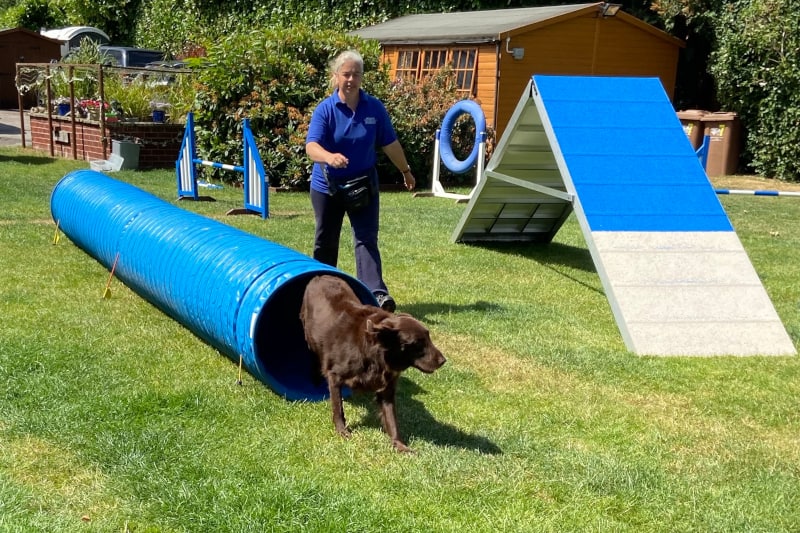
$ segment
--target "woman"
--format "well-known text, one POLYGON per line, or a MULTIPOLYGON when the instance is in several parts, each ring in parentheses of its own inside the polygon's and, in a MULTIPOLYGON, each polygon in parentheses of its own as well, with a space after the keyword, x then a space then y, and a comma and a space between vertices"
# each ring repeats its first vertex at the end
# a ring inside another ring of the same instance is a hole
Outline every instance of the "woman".
POLYGON ((353 230, 357 276, 374 294, 380 306, 387 311, 394 312, 396 305, 383 280, 381 259, 378 247, 379 213, 378 175, 375 167, 377 159, 376 149, 379 145, 403 176, 405 187, 411 191, 415 185, 415 180, 384 105, 381 101, 361 89, 364 65, 362 56, 353 49, 338 54, 331 64, 333 93, 319 104, 313 112, 306 140, 306 152, 314 163, 311 182, 311 201, 315 213, 316 227, 313 258, 332 266, 337 266, 340 235, 345 212, 348 216, 353 230), (359 206, 350 205, 341 189, 349 180, 368 175, 365 197, 359 206))

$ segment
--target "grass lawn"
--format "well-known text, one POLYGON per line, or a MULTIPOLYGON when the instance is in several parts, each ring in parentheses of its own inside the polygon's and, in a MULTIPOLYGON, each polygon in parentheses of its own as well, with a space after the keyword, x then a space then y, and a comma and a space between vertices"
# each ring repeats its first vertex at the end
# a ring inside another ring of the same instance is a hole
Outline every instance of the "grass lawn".
MULTIPOLYGON (((409 370, 401 380, 398 399, 399 427, 416 454, 396 454, 381 429, 369 396, 356 395, 344 405, 354 436, 345 441, 334 432, 328 403, 287 402, 249 375, 237 386, 237 366, 115 279, 108 299, 102 298, 109 272, 62 235, 57 244, 48 195, 62 175, 87 163, 52 159, 32 150, 0 149, 0 532, 517 532, 612 531, 619 532, 800 531, 800 357, 650 358, 627 353, 577 223, 572 216, 550 245, 453 245, 448 240, 465 206, 444 199, 416 198, 401 192, 383 192, 381 240, 386 280, 400 307, 426 323, 449 362, 432 376, 409 370)), ((800 198, 723 196, 722 202, 796 347, 800 340, 800 198)), ((173 171, 123 172, 112 174, 168 201, 307 254, 312 250, 313 217, 307 193, 271 194, 271 218, 223 215, 243 202, 240 189, 210 190, 217 202, 176 202, 173 171)), ((352 243, 343 235, 340 269, 354 273, 352 243)))

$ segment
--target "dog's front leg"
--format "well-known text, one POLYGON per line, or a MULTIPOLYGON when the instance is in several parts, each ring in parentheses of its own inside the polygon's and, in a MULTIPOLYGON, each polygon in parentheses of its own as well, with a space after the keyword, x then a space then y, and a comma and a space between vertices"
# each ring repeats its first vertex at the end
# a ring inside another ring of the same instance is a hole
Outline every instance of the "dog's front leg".
POLYGON ((392 382, 382 391, 376 393, 376 399, 380 408, 380 413, 383 426, 385 431, 390 438, 395 449, 400 452, 408 453, 413 451, 402 441, 399 433, 396 416, 395 403, 395 395, 396 382, 392 382))
POLYGON ((343 404, 341 392, 341 386, 333 376, 329 375, 327 377, 328 386, 330 394, 330 399, 332 411, 332 417, 335 428, 338 433, 345 438, 349 438, 351 434, 346 425, 343 409, 343 404))

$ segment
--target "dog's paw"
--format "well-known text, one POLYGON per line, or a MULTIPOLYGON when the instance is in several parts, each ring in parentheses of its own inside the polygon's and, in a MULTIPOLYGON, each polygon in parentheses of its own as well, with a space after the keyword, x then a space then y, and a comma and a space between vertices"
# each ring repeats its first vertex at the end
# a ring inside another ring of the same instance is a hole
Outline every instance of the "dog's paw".
POLYGON ((414 451, 401 441, 395 439, 392 443, 396 451, 400 453, 404 453, 411 454, 415 453, 414 451))

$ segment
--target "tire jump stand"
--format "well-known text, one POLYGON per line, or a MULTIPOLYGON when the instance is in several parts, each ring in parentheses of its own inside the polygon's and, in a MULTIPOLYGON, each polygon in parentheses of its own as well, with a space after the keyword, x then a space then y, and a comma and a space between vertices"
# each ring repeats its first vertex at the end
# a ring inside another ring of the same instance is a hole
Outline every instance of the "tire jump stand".
POLYGON ((414 197, 438 197, 454 199, 458 203, 468 202, 474 192, 475 186, 468 195, 446 192, 440 181, 440 167, 442 163, 453 173, 462 174, 468 172, 474 165, 476 172, 476 187, 483 173, 486 147, 486 120, 482 109, 478 103, 472 100, 461 100, 452 106, 444 116, 441 128, 436 131, 434 150, 434 161, 432 177, 432 190, 428 192, 415 193, 414 197), (465 114, 469 114, 475 124, 476 136, 472 151, 466 159, 460 161, 454 154, 451 143, 452 132, 458 118, 465 114))

